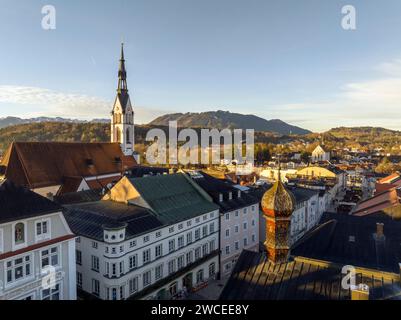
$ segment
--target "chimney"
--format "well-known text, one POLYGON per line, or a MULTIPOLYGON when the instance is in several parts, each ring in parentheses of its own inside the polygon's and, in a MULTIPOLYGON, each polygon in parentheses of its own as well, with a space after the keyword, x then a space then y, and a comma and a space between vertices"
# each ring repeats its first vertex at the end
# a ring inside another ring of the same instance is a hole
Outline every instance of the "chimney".
POLYGON ((376 233, 378 237, 383 237, 384 235, 384 224, 382 223, 377 223, 376 226, 377 227, 377 231, 376 233))
POLYGON ((359 286, 352 286, 351 289, 351 300, 358 300, 360 301, 365 300, 369 300, 369 286, 368 286, 364 284, 360 284, 359 286))
POLYGON ((376 223, 376 233, 374 234, 375 240, 385 240, 384 229, 384 224, 382 223, 376 223))

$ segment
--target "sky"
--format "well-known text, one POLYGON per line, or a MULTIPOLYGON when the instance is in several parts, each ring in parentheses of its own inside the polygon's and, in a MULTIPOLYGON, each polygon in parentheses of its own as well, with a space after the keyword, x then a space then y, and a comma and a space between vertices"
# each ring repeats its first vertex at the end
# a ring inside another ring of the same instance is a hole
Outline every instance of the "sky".
POLYGON ((15 116, 26 118, 41 116, 57 116, 82 119, 109 118, 117 84, 117 72, 121 41, 124 41, 129 90, 136 114, 135 123, 145 123, 160 115, 173 112, 197 112, 221 110, 255 115, 268 119, 281 119, 294 125, 319 132, 341 126, 378 126, 401 130, 401 1, 397 0, 217 0, 26 0, 0 0, 0 117, 15 116), (50 4, 56 8, 56 30, 42 29, 42 7, 50 4), (344 30, 341 23, 344 16, 341 8, 346 5, 353 5, 356 11, 356 30, 344 30))

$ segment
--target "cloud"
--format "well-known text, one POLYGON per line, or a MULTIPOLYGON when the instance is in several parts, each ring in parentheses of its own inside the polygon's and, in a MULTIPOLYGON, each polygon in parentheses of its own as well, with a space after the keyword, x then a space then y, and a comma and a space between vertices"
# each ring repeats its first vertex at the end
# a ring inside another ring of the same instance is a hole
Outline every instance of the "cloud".
MULTIPOLYGON (((37 106, 35 113, 30 116, 36 116, 43 115, 51 117, 57 117, 74 118, 90 120, 94 118, 107 118, 109 117, 113 102, 99 97, 75 93, 67 93, 38 87, 20 86, 2 85, 0 88, 0 103, 6 103, 20 105, 28 105, 37 106)), ((161 114, 169 112, 167 111, 162 111, 155 108, 139 107, 135 107, 135 117, 137 123, 145 123, 149 122, 161 114)), ((29 117, 22 111, 20 117, 29 117)))
POLYGON ((4 86, 0 86, 0 102, 5 103, 10 103, 24 105, 38 105, 45 112, 47 116, 67 116, 73 118, 84 118, 97 117, 103 115, 107 116, 110 109, 111 102, 101 98, 81 94, 60 92, 48 89, 36 87, 18 86, 2 85, 4 86))
POLYGON ((401 130, 401 59, 392 60, 394 61, 382 63, 371 69, 379 72, 378 75, 364 81, 346 83, 339 87, 334 99, 330 101, 325 100, 319 101, 313 100, 296 103, 279 105, 269 108, 269 111, 263 116, 276 117, 295 125, 301 125, 312 130, 320 131, 324 131, 337 126, 376 126, 385 127, 390 129, 401 130))

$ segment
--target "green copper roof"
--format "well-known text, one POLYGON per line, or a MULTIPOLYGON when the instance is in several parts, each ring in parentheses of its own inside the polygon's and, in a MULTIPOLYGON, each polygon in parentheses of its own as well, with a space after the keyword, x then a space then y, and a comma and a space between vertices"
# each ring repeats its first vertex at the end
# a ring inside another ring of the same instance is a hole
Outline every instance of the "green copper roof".
POLYGON ((192 218, 219 209, 219 207, 213 203, 210 197, 187 177, 183 174, 174 174, 170 175, 163 175, 138 178, 133 178, 129 180, 152 209, 157 216, 163 223, 170 224, 192 218))

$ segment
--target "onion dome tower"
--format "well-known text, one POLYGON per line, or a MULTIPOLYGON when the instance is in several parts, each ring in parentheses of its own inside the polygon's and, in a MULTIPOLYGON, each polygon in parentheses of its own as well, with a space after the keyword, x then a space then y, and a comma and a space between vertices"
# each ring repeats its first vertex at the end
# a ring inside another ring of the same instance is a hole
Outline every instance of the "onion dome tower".
POLYGON ((290 253, 290 237, 291 217, 296 204, 294 195, 287 189, 281 181, 280 173, 277 181, 263 196, 261 203, 262 208, 266 222, 266 238, 265 247, 267 251, 269 260, 273 263, 283 263, 287 261, 290 253))

